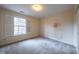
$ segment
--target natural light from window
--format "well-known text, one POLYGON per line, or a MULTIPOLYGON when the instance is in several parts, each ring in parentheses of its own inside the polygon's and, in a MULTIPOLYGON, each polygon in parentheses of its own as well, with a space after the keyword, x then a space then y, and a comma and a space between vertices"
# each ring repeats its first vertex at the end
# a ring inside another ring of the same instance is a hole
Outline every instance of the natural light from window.
POLYGON ((25 19, 14 17, 14 36, 26 34, 26 19, 25 19))

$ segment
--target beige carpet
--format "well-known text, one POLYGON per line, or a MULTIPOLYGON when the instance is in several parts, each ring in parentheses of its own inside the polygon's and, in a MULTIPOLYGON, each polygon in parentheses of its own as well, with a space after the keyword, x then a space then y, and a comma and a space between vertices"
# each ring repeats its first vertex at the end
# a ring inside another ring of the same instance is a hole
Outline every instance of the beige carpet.
POLYGON ((18 42, 14 44, 13 44, 0 48, 0 53, 5 54, 72 54, 76 53, 75 47, 74 46, 63 43, 53 40, 49 40, 44 38, 34 38, 36 39, 31 39, 20 42, 18 42))

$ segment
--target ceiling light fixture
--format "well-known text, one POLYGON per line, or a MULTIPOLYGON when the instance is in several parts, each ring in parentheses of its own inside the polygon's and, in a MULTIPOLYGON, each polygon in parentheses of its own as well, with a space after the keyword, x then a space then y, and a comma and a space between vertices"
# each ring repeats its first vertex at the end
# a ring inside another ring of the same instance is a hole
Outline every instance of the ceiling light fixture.
POLYGON ((34 4, 33 6, 32 4, 32 9, 36 11, 41 11, 43 8, 43 6, 39 4, 34 4))

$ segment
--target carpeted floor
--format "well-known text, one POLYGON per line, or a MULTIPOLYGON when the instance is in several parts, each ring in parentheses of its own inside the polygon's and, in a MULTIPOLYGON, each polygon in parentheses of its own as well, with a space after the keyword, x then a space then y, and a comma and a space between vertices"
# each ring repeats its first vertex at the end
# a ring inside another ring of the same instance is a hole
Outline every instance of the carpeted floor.
POLYGON ((74 46, 63 43, 53 40, 49 40, 44 38, 36 38, 34 39, 27 40, 20 42, 16 42, 18 43, 13 44, 0 48, 0 53, 5 54, 75 54, 76 52, 75 47, 74 46))

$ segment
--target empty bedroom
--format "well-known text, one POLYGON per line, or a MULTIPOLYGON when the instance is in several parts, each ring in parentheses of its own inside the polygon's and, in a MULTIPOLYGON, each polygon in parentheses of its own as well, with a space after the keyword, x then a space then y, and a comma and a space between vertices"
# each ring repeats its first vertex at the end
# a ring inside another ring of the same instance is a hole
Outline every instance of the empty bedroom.
POLYGON ((79 31, 79 25, 78 27, 79 21, 79 5, 75 4, 0 4, 0 54, 78 54, 79 52, 79 33, 78 29, 79 31))

